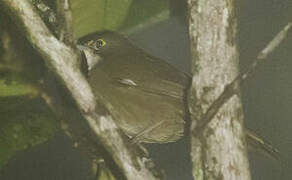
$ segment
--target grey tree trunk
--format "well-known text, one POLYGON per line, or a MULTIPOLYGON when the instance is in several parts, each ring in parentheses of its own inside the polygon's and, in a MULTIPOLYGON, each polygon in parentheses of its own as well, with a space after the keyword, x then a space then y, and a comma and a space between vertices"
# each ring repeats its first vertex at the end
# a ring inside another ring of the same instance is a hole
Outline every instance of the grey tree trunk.
POLYGON ((212 121, 202 128, 198 128, 204 119, 203 116, 211 105, 224 90, 224 89, 238 74, 238 56, 236 36, 237 29, 237 24, 234 7, 234 0, 188 0, 189 12, 189 30, 191 42, 192 62, 192 69, 193 75, 192 84, 189 96, 189 104, 192 122, 191 125, 191 154, 193 165, 193 175, 196 180, 211 180, 215 179, 234 180, 250 180, 249 166, 246 149, 245 137, 243 129, 243 114, 240 96, 234 96, 224 104, 213 118, 212 121))

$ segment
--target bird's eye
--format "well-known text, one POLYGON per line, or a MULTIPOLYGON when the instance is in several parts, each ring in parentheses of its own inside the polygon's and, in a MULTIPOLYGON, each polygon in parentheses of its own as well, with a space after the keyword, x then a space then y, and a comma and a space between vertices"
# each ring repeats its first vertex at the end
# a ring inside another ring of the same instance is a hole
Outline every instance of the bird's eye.
POLYGON ((95 48, 98 49, 106 45, 106 43, 103 39, 100 39, 96 40, 95 44, 95 48))

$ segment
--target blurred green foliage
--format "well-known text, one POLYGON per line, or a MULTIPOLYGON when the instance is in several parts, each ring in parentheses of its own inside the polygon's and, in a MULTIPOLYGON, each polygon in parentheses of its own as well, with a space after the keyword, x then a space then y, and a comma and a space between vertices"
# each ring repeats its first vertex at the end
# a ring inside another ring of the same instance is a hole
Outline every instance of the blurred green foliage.
POLYGON ((169 14, 168 5, 168 1, 166 0, 149 0, 145 1, 141 0, 136 0, 135 2, 134 0, 129 10, 127 18, 126 18, 121 27, 122 29, 126 31, 131 28, 139 25, 145 27, 143 24, 151 24, 152 21, 153 22, 158 22, 167 19, 169 14), (154 18, 156 20, 151 20, 154 18), (149 19, 151 21, 150 23, 149 23, 149 19), (160 16, 162 13, 162 17, 160 16))
POLYGON ((163 11, 168 11, 168 0, 148 0, 146 1, 140 0, 89 0, 85 1, 81 0, 72 0, 73 20, 75 34, 78 38, 92 32, 105 30, 109 30, 118 31, 122 29, 128 29, 142 24, 146 22, 150 19, 163 11))
POLYGON ((33 92, 37 93, 35 88, 29 84, 26 83, 22 81, 17 81, 13 80, 9 82, 6 81, 8 80, 0 79, 0 97, 3 96, 3 97, 10 96, 18 96, 31 95, 35 93, 33 92))
POLYGON ((32 99, 27 97, 20 96, 16 97, 4 97, 0 98, 0 160, 0 168, 17 152, 44 142, 54 135, 59 128, 55 117, 46 106, 43 101, 39 98, 34 98, 32 99))
POLYGON ((74 29, 76 37, 80 37, 91 32, 103 30, 105 29, 114 30, 118 29, 124 20, 128 13, 128 10, 133 0, 88 0, 84 1, 80 0, 72 0, 73 19, 74 29))

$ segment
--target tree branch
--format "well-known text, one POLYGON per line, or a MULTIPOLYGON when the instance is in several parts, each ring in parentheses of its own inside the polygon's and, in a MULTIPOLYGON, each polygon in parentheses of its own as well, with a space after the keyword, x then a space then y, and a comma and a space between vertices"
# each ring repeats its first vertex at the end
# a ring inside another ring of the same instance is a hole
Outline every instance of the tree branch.
MULTIPOLYGON (((74 43, 73 26, 73 22, 70 2, 69 0, 56 0, 57 12, 57 16, 59 21, 58 26, 58 32, 59 40, 63 41, 66 44, 70 46, 74 47, 74 43)), ((76 50, 76 45, 75 48, 76 50)))
POLYGON ((121 133, 110 116, 106 112, 96 108, 96 100, 98 101, 100 97, 94 97, 90 87, 86 80, 80 72, 78 63, 79 55, 71 48, 59 41, 53 36, 35 11, 30 1, 28 0, 2 0, 3 5, 8 9, 10 14, 24 30, 27 38, 43 58, 50 69, 56 74, 59 79, 70 92, 77 105, 82 115, 87 122, 93 132, 98 138, 105 148, 112 156, 114 160, 124 174, 127 179, 132 180, 138 180, 147 179, 149 180, 156 179, 150 172, 139 157, 135 157, 131 152, 121 133))
POLYGON ((51 30, 52 30, 55 35, 58 34, 57 29, 58 24, 56 15, 54 11, 53 11, 51 7, 50 7, 41 0, 32 0, 33 5, 35 6, 43 20, 46 22, 50 29, 51 30))
POLYGON ((211 122, 212 119, 223 105, 234 95, 240 93, 240 87, 239 85, 245 82, 247 78, 251 76, 256 70, 259 65, 264 60, 276 49, 285 38, 286 37, 289 30, 292 26, 292 22, 290 22, 275 36, 257 56, 257 57, 250 66, 249 66, 236 77, 232 82, 227 85, 226 86, 224 90, 221 94, 212 104, 208 109, 206 113, 203 115, 202 119, 194 132, 198 134, 202 128, 203 130, 207 125, 207 124, 211 122))
POLYGON ((249 166, 246 152, 245 139, 245 134, 243 130, 243 114, 241 102, 239 97, 235 96, 223 105, 219 103, 219 111, 215 112, 211 108, 213 116, 207 117, 213 120, 209 123, 205 121, 205 114, 211 105, 223 91, 225 86, 233 80, 238 75, 238 61, 239 61, 236 43, 237 26, 237 22, 234 11, 234 0, 189 0, 188 2, 190 11, 189 28, 191 43, 191 50, 193 57, 193 65, 192 69, 193 73, 192 85, 189 97, 189 107, 192 121, 191 128, 191 153, 193 164, 193 175, 196 180, 211 180, 215 179, 234 180, 250 180, 249 166), (204 126, 199 125, 207 123, 204 126))

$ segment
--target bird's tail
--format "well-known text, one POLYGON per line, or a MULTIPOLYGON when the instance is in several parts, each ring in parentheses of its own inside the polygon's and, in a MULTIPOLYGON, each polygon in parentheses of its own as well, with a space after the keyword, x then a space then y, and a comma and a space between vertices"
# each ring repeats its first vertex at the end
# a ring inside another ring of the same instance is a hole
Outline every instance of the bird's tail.
POLYGON ((246 138, 248 146, 250 149, 258 151, 265 154, 266 155, 274 159, 279 160, 280 158, 279 151, 268 142, 265 140, 260 136, 252 130, 247 128, 246 129, 246 138))

